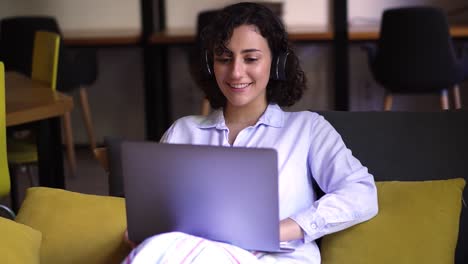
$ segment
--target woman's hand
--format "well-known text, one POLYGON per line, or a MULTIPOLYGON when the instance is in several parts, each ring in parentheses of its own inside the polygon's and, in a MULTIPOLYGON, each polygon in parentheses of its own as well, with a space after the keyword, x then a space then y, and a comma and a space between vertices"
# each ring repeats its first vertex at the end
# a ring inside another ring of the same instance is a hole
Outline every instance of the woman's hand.
POLYGON ((280 221, 280 241, 288 241, 292 240, 303 239, 304 235, 302 228, 293 220, 289 218, 287 218, 280 221))
POLYGON ((128 229, 126 229, 124 233, 123 241, 124 240, 133 250, 136 246, 137 248, 137 244, 129 239, 128 234, 128 229))

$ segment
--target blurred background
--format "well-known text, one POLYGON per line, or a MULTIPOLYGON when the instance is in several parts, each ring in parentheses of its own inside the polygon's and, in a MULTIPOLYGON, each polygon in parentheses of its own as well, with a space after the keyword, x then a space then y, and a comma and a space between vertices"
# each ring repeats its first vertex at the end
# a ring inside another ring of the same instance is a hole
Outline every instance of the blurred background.
MULTIPOLYGON (((144 19, 142 14, 151 14, 155 31, 162 27, 166 30, 186 30, 193 35, 198 13, 204 10, 215 9, 239 1, 221 0, 181 0, 151 1, 151 10, 146 10, 144 6, 145 1, 135 0, 2 0, 0 4, 0 19, 7 17, 21 15, 49 15, 57 18, 65 40, 69 39, 68 46, 75 49, 96 49, 98 58, 98 78, 87 90, 98 144, 102 143, 104 136, 117 136, 132 139, 145 139, 145 72, 144 49, 148 44, 141 40, 144 19), (105 37, 120 36, 134 37, 134 41, 120 43, 91 44, 72 40, 81 34, 86 36, 99 34, 105 32, 105 37)), ((331 42, 327 41, 297 41, 295 46, 308 79, 309 88, 301 102, 294 106, 291 110, 334 110, 334 102, 333 52, 331 42)), ((170 121, 182 116, 199 113, 202 95, 189 74, 188 51, 192 44, 167 45, 167 63, 166 67, 169 114, 170 121)), ((347 0, 347 20, 349 26, 370 25, 378 25, 384 9, 399 6, 424 5, 438 6, 445 11, 451 24, 468 24, 467 0, 347 0)), ((349 111, 382 110, 383 90, 374 80, 370 72, 366 54, 360 47, 365 43, 349 41, 349 111)), ((300 28, 331 27, 333 22, 333 1, 323 0, 291 0, 287 1, 267 1, 276 5, 287 28, 300 28)), ((429 96, 415 98, 403 96, 394 101, 394 110, 436 111, 440 110, 438 96, 429 96)), ((82 124, 80 111, 72 111, 73 131, 76 145, 87 145, 88 137, 82 124)), ((464 46, 468 42, 467 38, 456 41, 457 51, 461 53, 468 52, 464 46)), ((467 81, 461 84, 462 102, 468 102, 467 81)), ((75 107, 79 107, 77 100, 75 96, 75 107)))

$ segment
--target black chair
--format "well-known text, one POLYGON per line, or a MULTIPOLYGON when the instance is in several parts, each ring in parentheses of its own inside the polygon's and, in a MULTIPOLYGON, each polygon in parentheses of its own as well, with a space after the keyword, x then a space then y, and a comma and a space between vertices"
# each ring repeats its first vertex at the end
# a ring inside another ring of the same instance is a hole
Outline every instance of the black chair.
POLYGON ((385 88, 384 110, 391 110, 392 104, 392 94, 420 94, 441 93, 441 109, 449 109, 448 89, 453 87, 455 108, 461 108, 460 92, 458 84, 468 76, 468 56, 462 59, 457 59, 449 31, 447 19, 443 11, 433 7, 405 7, 385 10, 382 18, 377 49, 367 46, 371 71, 376 81, 385 88))
MULTIPOLYGON (((13 17, 5 18, 0 21, 0 58, 5 64, 6 71, 16 71, 31 77, 32 53, 35 32, 40 30, 54 32, 62 36, 57 22, 54 17, 40 16, 26 16, 22 17, 13 17)), ((67 93, 79 89, 81 107, 92 150, 96 147, 96 143, 89 106, 87 92, 85 87, 93 83, 97 77, 97 58, 95 50, 86 48, 76 49, 67 49, 60 40, 57 82, 57 90, 67 93)), ((70 115, 64 115, 64 133, 65 143, 67 147, 67 155, 72 173, 75 173, 76 163, 73 144, 70 115)))

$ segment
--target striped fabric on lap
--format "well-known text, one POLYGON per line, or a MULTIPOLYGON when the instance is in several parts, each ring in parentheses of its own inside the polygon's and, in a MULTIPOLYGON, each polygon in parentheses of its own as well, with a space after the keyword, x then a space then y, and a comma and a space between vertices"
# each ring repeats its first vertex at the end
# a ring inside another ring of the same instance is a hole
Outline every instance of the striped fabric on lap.
POLYGON ((213 263, 231 263, 235 264, 248 263, 260 263, 255 255, 247 251, 235 246, 223 243, 208 240, 198 237, 178 232, 173 232, 150 237, 133 250, 121 264, 138 264, 142 263, 147 264, 165 263, 184 264, 213 263))

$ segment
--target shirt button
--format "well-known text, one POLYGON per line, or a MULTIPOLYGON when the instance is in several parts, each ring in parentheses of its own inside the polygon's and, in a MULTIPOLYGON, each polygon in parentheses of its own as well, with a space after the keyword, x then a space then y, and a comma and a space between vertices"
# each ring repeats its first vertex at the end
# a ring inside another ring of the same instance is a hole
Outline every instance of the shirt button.
POLYGON ((318 226, 314 223, 312 223, 311 226, 312 229, 316 229, 317 227, 318 226))

